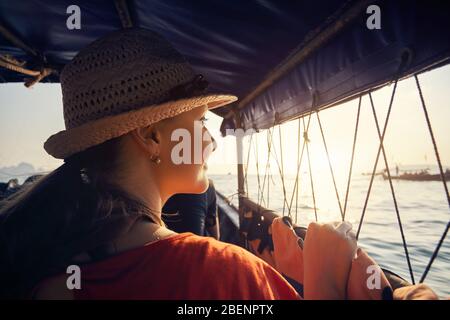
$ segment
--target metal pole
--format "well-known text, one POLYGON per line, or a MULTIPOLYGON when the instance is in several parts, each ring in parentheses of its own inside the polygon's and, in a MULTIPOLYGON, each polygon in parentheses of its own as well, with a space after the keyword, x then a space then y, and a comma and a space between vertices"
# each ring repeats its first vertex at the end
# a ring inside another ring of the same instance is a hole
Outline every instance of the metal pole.
MULTIPOLYGON (((237 161, 237 165, 238 187, 239 205, 240 219, 240 222, 243 216, 242 207, 243 209, 242 202, 242 197, 246 195, 245 184, 244 172, 243 163, 243 134, 236 134, 236 141, 237 161)), ((242 129, 241 120, 239 111, 236 110, 235 114, 236 124, 236 130, 242 129)))

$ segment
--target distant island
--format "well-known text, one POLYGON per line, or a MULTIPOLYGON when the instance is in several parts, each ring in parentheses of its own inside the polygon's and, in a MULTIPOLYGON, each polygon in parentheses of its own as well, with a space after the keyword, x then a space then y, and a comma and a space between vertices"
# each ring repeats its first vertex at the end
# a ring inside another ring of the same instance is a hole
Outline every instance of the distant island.
POLYGON ((32 175, 36 173, 36 170, 32 164, 26 162, 22 162, 15 166, 12 166, 0 167, 0 181, 7 182, 11 179, 16 177, 19 181, 19 183, 23 183, 23 182, 27 177, 32 175))

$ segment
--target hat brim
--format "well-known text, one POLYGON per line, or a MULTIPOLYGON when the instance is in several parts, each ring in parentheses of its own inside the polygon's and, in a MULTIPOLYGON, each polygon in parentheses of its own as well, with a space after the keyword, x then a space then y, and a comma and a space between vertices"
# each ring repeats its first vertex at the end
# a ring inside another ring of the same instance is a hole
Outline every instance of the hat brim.
POLYGON ((167 118, 170 118, 198 107, 207 105, 209 110, 223 106, 236 101, 237 97, 232 95, 218 94, 211 94, 201 96, 170 101, 161 104, 148 106, 135 110, 89 122, 80 126, 66 130, 61 131, 49 137, 44 144, 44 148, 48 154, 59 159, 64 159, 74 154, 96 145, 125 134, 137 128, 147 126, 167 118))

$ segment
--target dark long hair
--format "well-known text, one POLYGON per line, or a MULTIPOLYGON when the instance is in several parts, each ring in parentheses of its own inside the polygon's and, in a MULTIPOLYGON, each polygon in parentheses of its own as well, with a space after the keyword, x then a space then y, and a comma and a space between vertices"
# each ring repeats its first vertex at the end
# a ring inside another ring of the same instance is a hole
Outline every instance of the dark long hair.
POLYGON ((72 259, 76 255, 111 241, 128 231, 137 219, 148 218, 161 225, 162 220, 141 202, 123 190, 108 178, 119 170, 120 137, 108 141, 66 159, 65 163, 50 173, 40 178, 31 185, 24 185, 21 190, 1 202, 0 213, 0 298, 26 298, 35 285, 48 276, 64 272, 72 259))

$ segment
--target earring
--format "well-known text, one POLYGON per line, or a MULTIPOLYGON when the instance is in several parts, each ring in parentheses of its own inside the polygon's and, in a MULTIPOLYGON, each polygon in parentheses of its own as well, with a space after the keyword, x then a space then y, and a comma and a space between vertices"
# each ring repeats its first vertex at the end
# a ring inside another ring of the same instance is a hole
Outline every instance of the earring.
POLYGON ((158 165, 159 163, 160 165, 161 159, 157 156, 152 156, 151 159, 154 163, 158 165))

